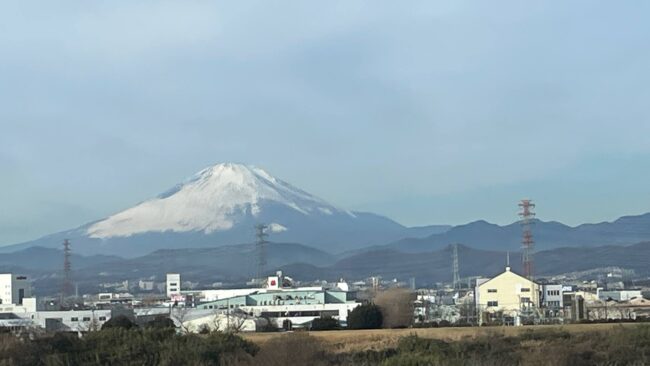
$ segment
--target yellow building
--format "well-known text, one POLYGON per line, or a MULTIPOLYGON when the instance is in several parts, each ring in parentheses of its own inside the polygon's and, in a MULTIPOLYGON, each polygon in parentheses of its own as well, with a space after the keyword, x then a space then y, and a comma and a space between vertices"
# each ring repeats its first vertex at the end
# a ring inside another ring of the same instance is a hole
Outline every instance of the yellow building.
POLYGON ((479 324, 494 322, 500 322, 506 324, 520 325, 524 319, 532 318, 537 314, 540 304, 540 285, 523 276, 517 274, 511 271, 509 266, 504 272, 490 279, 478 279, 475 291, 475 300, 479 317, 479 324))

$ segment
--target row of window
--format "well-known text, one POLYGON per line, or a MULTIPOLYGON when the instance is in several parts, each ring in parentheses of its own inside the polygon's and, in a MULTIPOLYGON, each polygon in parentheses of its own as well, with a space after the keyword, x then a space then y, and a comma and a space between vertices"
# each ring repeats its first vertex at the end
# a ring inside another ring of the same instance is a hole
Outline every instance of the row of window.
MULTIPOLYGON (((498 307, 498 301, 487 301, 487 306, 490 307, 498 307)), ((526 304, 530 303, 530 298, 526 297, 522 297, 520 301, 522 304, 526 304)))
POLYGON ((548 290, 547 293, 547 295, 552 296, 559 296, 560 294, 560 290, 548 290))
MULTIPOLYGON (((77 317, 71 317, 70 321, 73 322, 78 322, 79 320, 79 318, 77 317)), ((91 321, 91 318, 89 317, 84 317, 83 316, 82 321, 85 322, 91 321)), ((106 321, 106 317, 105 316, 101 316, 97 319, 100 321, 106 321)))
POLYGON ((330 317, 334 317, 339 315, 338 311, 325 310, 323 311, 290 311, 286 312, 282 311, 276 312, 262 312, 260 317, 266 318, 289 317, 325 317, 329 316, 330 317))
MULTIPOLYGON (((204 309, 228 309, 228 306, 224 305, 215 306, 213 305, 203 306, 204 309)), ((240 304, 230 304, 230 308, 233 309, 236 307, 236 308, 240 308, 240 304)), ((245 306, 243 305, 241 305, 241 306, 245 306)))
MULTIPOLYGON (((530 288, 521 288, 520 292, 530 292, 530 288)), ((497 289, 488 289, 487 292, 490 293, 497 293, 497 289)))

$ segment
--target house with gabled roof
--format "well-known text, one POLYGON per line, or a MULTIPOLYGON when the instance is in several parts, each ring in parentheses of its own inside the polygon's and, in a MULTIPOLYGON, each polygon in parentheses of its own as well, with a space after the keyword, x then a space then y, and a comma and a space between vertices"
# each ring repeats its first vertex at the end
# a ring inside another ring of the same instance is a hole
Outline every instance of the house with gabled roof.
POLYGON ((478 279, 475 291, 475 301, 479 318, 479 324, 496 323, 515 325, 519 325, 527 319, 532 318, 539 312, 540 302, 540 285, 529 279, 512 271, 510 267, 506 267, 504 272, 490 279, 478 279))

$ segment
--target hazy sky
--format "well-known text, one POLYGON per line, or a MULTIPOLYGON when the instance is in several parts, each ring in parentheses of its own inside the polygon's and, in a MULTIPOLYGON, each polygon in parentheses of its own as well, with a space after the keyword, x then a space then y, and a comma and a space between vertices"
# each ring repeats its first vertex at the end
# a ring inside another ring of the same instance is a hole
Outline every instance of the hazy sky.
POLYGON ((503 224, 516 220, 517 200, 529 196, 537 201, 539 218, 573 224, 614 219, 620 215, 650 212, 650 3, 646 1, 424 1, 420 2, 342 1, 311 2, 227 1, 0 1, 0 244, 11 244, 99 219, 160 193, 204 167, 219 162, 241 162, 262 166, 274 175, 342 207, 381 213, 407 225, 442 223, 456 224, 481 219, 503 224))

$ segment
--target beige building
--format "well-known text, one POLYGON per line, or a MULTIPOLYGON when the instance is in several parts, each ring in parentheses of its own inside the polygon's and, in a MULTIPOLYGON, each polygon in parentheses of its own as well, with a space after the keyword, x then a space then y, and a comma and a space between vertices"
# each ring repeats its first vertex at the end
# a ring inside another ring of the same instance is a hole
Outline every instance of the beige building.
POLYGON ((492 322, 500 322, 505 324, 520 325, 524 319, 533 317, 538 313, 540 305, 540 285, 523 276, 517 274, 511 271, 509 266, 504 272, 490 279, 478 279, 475 291, 475 300, 480 324, 492 322))

